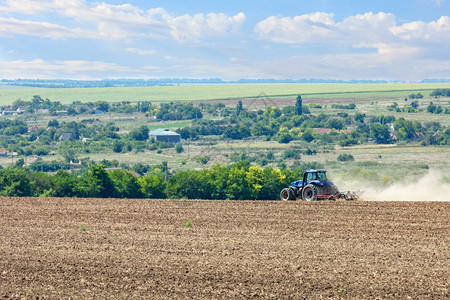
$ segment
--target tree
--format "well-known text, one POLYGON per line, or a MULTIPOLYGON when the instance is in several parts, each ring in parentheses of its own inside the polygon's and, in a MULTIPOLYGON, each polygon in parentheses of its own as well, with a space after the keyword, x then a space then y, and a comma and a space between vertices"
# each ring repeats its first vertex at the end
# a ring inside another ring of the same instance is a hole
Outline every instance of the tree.
POLYGON ((77 160, 77 158, 76 153, 74 149, 66 148, 68 149, 64 149, 60 150, 60 153, 63 157, 67 163, 73 162, 77 160))
POLYGON ((97 110, 100 110, 104 112, 108 112, 109 108, 110 108, 110 104, 108 102, 104 101, 97 101, 96 104, 97 106, 97 110))
POLYGON ((164 176, 160 169, 155 169, 155 170, 142 177, 138 178, 138 182, 140 186, 140 190, 145 198, 158 199, 163 199, 167 197, 165 190, 166 190, 167 183, 164 179, 164 176))
POLYGON ((298 95, 296 99, 295 110, 295 114, 298 115, 302 115, 303 111, 302 106, 302 99, 301 95, 298 95))
POLYGON ((365 115, 359 112, 356 112, 354 116, 354 120, 358 122, 363 123, 364 121, 364 119, 365 115))
POLYGON ((53 127, 58 128, 59 126, 59 122, 55 119, 51 119, 48 123, 48 127, 53 127))
POLYGON ((144 140, 148 140, 149 136, 149 130, 147 126, 144 125, 140 127, 139 126, 139 130, 142 134, 144 138, 144 140))
POLYGON ((432 102, 431 101, 427 107, 427 111, 430 113, 434 113, 436 109, 436 105, 432 104, 434 103, 432 102))
POLYGON ((277 107, 269 106, 265 109, 264 114, 267 118, 273 119, 276 119, 282 115, 282 111, 277 107))
POLYGON ((370 125, 370 137, 374 139, 378 144, 385 144, 390 142, 390 135, 389 126, 377 123, 375 123, 370 125))
POLYGON ((413 139, 415 136, 416 132, 421 130, 422 128, 420 122, 416 121, 405 120, 404 118, 400 118, 394 122, 394 127, 396 131, 397 129, 397 137, 401 140, 413 139))
POLYGON ((77 140, 80 138, 79 125, 77 122, 73 121, 70 121, 66 126, 66 132, 71 133, 72 133, 71 140, 77 140))
POLYGON ((55 196, 55 193, 53 187, 53 175, 43 172, 31 172, 29 175, 29 179, 33 188, 34 192, 33 191, 33 196, 40 196, 45 193, 47 195, 55 196))
POLYGON ((20 98, 16 100, 15 100, 12 105, 12 110, 16 110, 21 106, 25 106, 30 103, 29 102, 22 100, 20 98))
POLYGON ((167 196, 171 198, 186 199, 208 199, 209 192, 209 188, 207 186, 208 182, 201 177, 199 171, 179 171, 169 179, 167 186, 167 196))
POLYGON ((0 170, 0 196, 17 196, 15 197, 32 196, 32 187, 30 181, 28 177, 25 169, 21 167, 19 168, 14 168, 10 167, 8 168, 0 170))
POLYGON ((261 190, 264 184, 263 171, 259 166, 250 166, 248 172, 247 170, 246 178, 250 191, 250 199, 259 199, 261 190))
POLYGON ((236 108, 236 115, 239 116, 243 109, 243 105, 241 100, 239 100, 237 105, 236 108))
POLYGON ((149 137, 148 133, 149 133, 148 127, 144 125, 134 130, 133 130, 129 133, 129 137, 132 139, 142 141, 146 141, 149 137))
POLYGON ((17 160, 14 165, 16 167, 23 167, 25 163, 24 158, 21 158, 17 160))
POLYGON ((206 173, 201 175, 207 179, 208 183, 209 195, 210 199, 218 200, 222 200, 227 199, 226 192, 225 192, 227 180, 229 176, 229 168, 225 166, 219 165, 215 165, 204 172, 206 173))
POLYGON ((246 125, 239 126, 241 125, 237 124, 235 126, 231 127, 231 126, 227 128, 224 132, 224 137, 227 138, 238 140, 243 139, 250 136, 252 134, 246 125))
POLYGON ((129 172, 121 169, 115 169, 108 173, 112 181, 113 181, 116 193, 115 197, 122 198, 143 198, 144 195, 141 190, 141 187, 138 181, 138 178, 129 172))
POLYGON ((344 128, 344 123, 339 119, 333 118, 329 118, 325 123, 325 127, 330 128, 337 129, 335 130, 340 130, 344 128))
POLYGON ((32 107, 35 108, 39 108, 42 102, 43 104, 44 100, 38 95, 34 95, 32 100, 31 101, 32 107))
POLYGON ((302 139, 309 143, 313 141, 315 139, 313 134, 313 130, 311 128, 307 128, 302 134, 301 137, 302 139))
POLYGON ((271 200, 278 199, 280 190, 287 185, 287 183, 292 181, 286 181, 286 177, 279 169, 275 169, 270 167, 267 167, 263 169, 262 180, 263 184, 256 199, 261 200, 271 200))
POLYGON ((125 145, 124 142, 120 141, 116 141, 113 146, 113 151, 117 153, 118 153, 122 152, 125 145))
POLYGON ((282 107, 281 111, 284 116, 293 116, 295 112, 295 107, 293 106, 286 106, 282 107))
POLYGON ((79 186, 80 186, 82 192, 86 194, 87 197, 91 197, 108 198, 112 197, 117 194, 114 184, 109 175, 105 170, 106 166, 101 164, 97 165, 92 165, 88 173, 84 176, 82 181, 79 186))
POLYGON ((226 184, 227 186, 225 190, 228 199, 243 200, 247 200, 251 198, 251 189, 249 186, 247 179, 247 171, 249 166, 248 162, 241 162, 232 166, 229 172, 229 176, 226 184))
POLYGON ((77 115, 78 113, 74 107, 70 106, 67 110, 67 114, 70 115, 77 115))
POLYGON ((278 135, 278 142, 281 143, 286 143, 286 144, 293 140, 293 138, 291 134, 287 128, 284 127, 280 129, 278 135))
POLYGON ((55 196, 60 197, 73 197, 78 196, 77 189, 78 182, 78 178, 75 176, 67 172, 67 171, 60 170, 54 175, 53 180, 54 183, 53 188, 55 192, 55 196))

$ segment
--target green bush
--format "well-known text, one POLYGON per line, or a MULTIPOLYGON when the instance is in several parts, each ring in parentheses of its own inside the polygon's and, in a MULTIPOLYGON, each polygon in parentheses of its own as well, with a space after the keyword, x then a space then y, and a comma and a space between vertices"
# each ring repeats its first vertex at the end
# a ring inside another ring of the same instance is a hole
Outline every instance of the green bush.
POLYGON ((176 152, 178 153, 182 153, 184 150, 183 146, 182 146, 179 142, 175 148, 176 152))
POLYGON ((350 154, 340 154, 337 158, 337 160, 341 162, 354 161, 354 157, 350 154))
POLYGON ((205 165, 209 162, 210 158, 211 157, 205 156, 200 156, 196 158, 196 160, 198 163, 205 164, 205 165))
POLYGON ((121 141, 116 141, 115 143, 114 141, 113 150, 114 152, 119 153, 123 151, 124 147, 124 143, 121 141))
POLYGON ((282 153, 281 158, 284 159, 300 159, 300 155, 299 151, 295 150, 286 150, 282 153))

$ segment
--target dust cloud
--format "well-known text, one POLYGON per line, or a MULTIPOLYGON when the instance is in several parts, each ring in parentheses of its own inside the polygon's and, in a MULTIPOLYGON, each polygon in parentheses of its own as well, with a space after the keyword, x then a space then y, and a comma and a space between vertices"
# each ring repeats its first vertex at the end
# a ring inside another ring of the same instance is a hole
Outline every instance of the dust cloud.
POLYGON ((441 173, 437 171, 430 171, 429 173, 424 175, 421 179, 415 182, 403 183, 404 184, 398 183, 394 184, 383 190, 369 189, 371 188, 366 189, 362 195, 361 200, 372 201, 450 201, 450 180, 441 173))

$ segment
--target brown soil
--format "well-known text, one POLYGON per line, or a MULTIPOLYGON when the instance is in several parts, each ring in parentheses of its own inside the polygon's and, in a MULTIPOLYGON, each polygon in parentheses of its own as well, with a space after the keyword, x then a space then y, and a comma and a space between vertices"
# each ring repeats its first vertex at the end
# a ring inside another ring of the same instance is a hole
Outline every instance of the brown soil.
POLYGON ((334 298, 448 299, 450 271, 450 202, 322 202, 180 201, 98 199, 18 198, 0 198, 0 298, 99 298, 196 299, 271 298, 275 299, 334 298), (189 219, 193 227, 184 226, 189 219))

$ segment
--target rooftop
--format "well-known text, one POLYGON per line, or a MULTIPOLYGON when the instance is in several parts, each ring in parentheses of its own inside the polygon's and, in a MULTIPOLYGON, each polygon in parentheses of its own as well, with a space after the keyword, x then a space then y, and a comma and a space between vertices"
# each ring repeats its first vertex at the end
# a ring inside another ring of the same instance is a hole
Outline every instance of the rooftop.
POLYGON ((159 128, 161 129, 152 130, 154 131, 149 132, 149 136, 166 136, 179 135, 178 133, 171 131, 167 129, 159 128))

